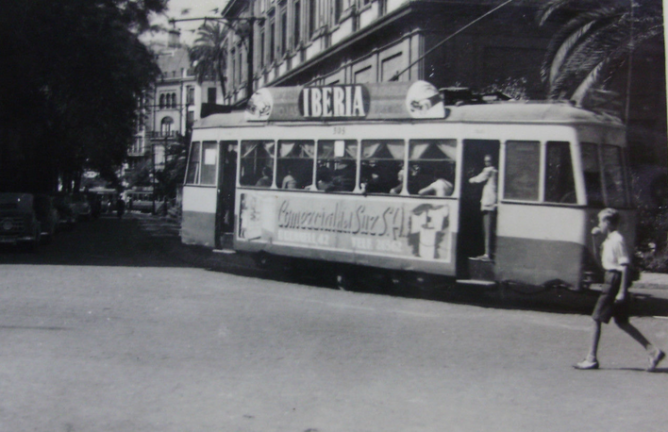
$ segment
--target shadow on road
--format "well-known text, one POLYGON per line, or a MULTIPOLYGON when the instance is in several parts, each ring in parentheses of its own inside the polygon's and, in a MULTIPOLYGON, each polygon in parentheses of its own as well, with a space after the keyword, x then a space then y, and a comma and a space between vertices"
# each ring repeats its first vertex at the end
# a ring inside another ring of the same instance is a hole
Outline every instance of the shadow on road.
MULTIPOLYGON (((60 233, 51 244, 41 246, 34 252, 8 247, 0 247, 0 264, 39 265, 125 266, 136 267, 187 267, 290 283, 297 283, 329 289, 337 289, 332 265, 324 263, 302 261, 290 266, 279 264, 259 269, 249 255, 212 253, 210 248, 183 245, 180 240, 178 223, 172 220, 132 212, 122 219, 110 216, 91 221, 78 223, 74 230, 60 233)), ((355 281, 347 290, 356 292, 471 305, 500 309, 520 309, 558 313, 590 314, 597 298, 597 292, 575 292, 560 288, 545 290, 503 290, 498 286, 488 287, 442 283, 435 281, 416 283, 410 279, 397 282, 386 273, 376 272, 360 266, 355 275, 355 281)), ((664 289, 651 290, 637 290, 634 294, 634 316, 668 316, 668 294, 664 289)))

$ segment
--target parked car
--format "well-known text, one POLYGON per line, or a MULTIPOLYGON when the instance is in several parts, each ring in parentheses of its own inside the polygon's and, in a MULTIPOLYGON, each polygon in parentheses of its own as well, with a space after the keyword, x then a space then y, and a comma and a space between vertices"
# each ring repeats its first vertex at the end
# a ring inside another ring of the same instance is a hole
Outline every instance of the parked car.
POLYGON ((50 196, 41 194, 36 194, 34 197, 34 207, 37 218, 40 223, 42 241, 48 243, 52 242, 57 230, 59 219, 59 214, 54 201, 54 198, 50 196))
POLYGON ((54 203, 59 214, 58 229, 60 230, 64 229, 66 230, 70 230, 74 228, 77 219, 73 209, 72 201, 70 195, 65 193, 60 193, 54 198, 54 203))
POLYGON ((92 209, 90 204, 85 194, 77 193, 72 195, 72 204, 73 210, 77 220, 90 220, 92 217, 92 209))
POLYGON ((37 217, 34 207, 34 195, 25 193, 0 193, 0 244, 25 245, 30 249, 34 249, 39 244, 41 233, 40 223, 37 217))

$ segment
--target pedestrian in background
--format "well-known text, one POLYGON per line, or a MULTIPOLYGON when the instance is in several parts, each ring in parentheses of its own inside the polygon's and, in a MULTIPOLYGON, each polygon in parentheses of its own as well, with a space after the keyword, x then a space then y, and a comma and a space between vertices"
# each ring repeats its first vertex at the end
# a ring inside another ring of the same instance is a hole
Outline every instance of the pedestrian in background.
POLYGON ((122 196, 119 195, 119 196, 116 203, 117 216, 120 220, 122 218, 125 211, 125 202, 122 196))
POLYGON ((617 230, 621 219, 620 215, 616 210, 608 208, 601 211, 598 215, 598 225, 591 234, 605 236, 601 249, 600 258, 602 267, 605 271, 604 282, 601 293, 596 304, 592 315, 593 323, 593 329, 590 349, 585 359, 573 366, 577 369, 586 370, 599 368, 597 354, 601 331, 601 323, 608 323, 613 316, 617 326, 644 347, 649 356, 648 371, 653 371, 664 358, 665 353, 647 340, 645 336, 634 326, 629 321, 629 300, 628 288, 630 284, 628 267, 630 262, 624 238, 617 230))

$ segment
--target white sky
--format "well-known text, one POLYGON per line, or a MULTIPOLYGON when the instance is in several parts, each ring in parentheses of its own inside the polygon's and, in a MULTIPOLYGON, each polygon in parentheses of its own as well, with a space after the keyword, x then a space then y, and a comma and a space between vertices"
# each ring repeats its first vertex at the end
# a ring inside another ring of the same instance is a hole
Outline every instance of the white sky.
MULTIPOLYGON (((154 17, 153 22, 168 26, 169 19, 211 17, 219 17, 228 0, 169 0, 168 6, 168 10, 164 16, 158 16, 154 17)), ((181 30, 181 42, 191 46, 195 38, 197 28, 201 26, 203 21, 193 21, 177 22, 176 27, 181 30)), ((167 39, 167 35, 163 33, 150 35, 142 39, 150 41, 158 41, 166 43, 167 39)))

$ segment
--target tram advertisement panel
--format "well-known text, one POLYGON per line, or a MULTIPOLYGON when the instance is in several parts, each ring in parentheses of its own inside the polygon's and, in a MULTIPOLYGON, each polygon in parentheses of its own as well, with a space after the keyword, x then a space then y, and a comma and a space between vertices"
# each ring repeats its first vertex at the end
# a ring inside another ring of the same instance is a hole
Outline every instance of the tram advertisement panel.
POLYGON ((394 256, 447 263, 451 263, 451 247, 450 216, 454 208, 454 201, 442 200, 422 200, 393 198, 356 199, 348 196, 336 197, 288 196, 252 192, 240 194, 240 213, 237 237, 239 241, 258 242, 311 249, 332 250, 371 255, 394 256))

